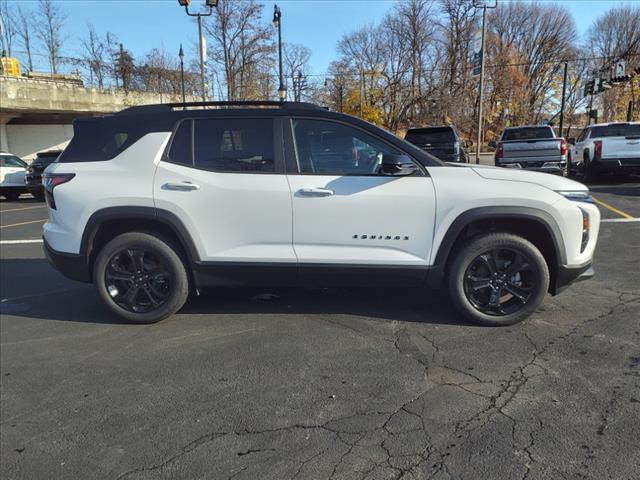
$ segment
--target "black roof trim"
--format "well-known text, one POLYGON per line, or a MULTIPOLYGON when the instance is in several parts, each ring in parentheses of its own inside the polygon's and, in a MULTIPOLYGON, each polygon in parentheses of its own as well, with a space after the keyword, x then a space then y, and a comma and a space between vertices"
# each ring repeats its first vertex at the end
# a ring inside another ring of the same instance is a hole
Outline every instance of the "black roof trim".
POLYGON ((208 101, 204 102, 193 102, 177 103, 155 104, 130 107, 119 112, 118 115, 123 114, 127 115, 132 114, 145 114, 166 113, 175 110, 190 109, 196 107, 239 107, 243 108, 254 107, 273 107, 289 109, 306 110, 325 110, 327 109, 312 103, 304 102, 257 101, 208 101))

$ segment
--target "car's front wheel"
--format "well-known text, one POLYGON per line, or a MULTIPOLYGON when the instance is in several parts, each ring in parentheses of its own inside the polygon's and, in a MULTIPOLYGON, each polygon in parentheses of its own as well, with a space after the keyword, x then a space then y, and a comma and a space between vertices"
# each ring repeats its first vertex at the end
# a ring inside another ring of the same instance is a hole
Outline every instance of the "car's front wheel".
POLYGON ((130 321, 138 323, 154 323, 170 316, 183 306, 189 293, 189 283, 186 268, 176 249, 169 241, 148 233, 132 232, 119 235, 106 244, 97 255, 93 272, 94 282, 102 299, 112 311, 130 321))
POLYGON ((491 233, 474 238, 458 251, 448 273, 450 294, 458 310, 467 318, 476 323, 495 326, 515 324, 527 318, 542 302, 548 289, 550 279, 548 267, 542 254, 531 242, 517 235, 506 233, 491 233))

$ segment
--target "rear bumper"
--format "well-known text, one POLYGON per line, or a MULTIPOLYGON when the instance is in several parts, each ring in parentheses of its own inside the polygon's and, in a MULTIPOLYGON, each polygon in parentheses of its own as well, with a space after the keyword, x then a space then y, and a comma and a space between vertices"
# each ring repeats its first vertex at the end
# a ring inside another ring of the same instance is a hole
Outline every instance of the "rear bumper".
POLYGON ((640 157, 635 158, 604 159, 594 160, 591 165, 594 170, 598 172, 640 172, 640 157))
POLYGON ((555 286, 555 288, 550 292, 554 295, 560 293, 566 289, 569 285, 592 278, 595 274, 591 260, 589 262, 583 265, 571 267, 562 265, 559 266, 555 286))
POLYGON ((86 260, 83 255, 56 251, 48 244, 47 240, 43 236, 43 247, 45 255, 50 264, 64 275, 64 276, 73 280, 89 283, 92 281, 88 265, 86 260))
POLYGON ((566 161, 521 161, 505 162, 496 160, 495 165, 500 167, 526 169, 526 170, 550 173, 562 173, 566 166, 566 161))

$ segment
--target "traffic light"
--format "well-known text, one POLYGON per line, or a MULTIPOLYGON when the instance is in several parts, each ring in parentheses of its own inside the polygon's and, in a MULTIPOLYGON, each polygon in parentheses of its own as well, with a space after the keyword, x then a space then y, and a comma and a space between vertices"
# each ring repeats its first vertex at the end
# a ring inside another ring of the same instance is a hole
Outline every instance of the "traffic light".
POLYGON ((600 93, 611 88, 612 88, 612 83, 602 78, 600 78, 598 82, 598 89, 596 93, 600 93))
POLYGON ((633 75, 621 75, 623 76, 618 76, 611 78, 610 82, 613 83, 621 83, 626 82, 631 80, 632 76, 633 75))
POLYGON ((586 82, 584 88, 584 96, 592 95, 596 92, 594 92, 595 83, 595 79, 591 79, 586 82))

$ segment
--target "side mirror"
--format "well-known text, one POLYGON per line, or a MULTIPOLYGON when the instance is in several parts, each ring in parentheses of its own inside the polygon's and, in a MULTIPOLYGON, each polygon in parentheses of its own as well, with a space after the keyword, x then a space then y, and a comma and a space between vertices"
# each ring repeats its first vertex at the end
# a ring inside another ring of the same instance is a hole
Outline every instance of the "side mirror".
POLYGON ((567 141, 569 144, 574 145, 576 144, 576 139, 573 137, 569 137, 567 141))
POLYGON ((402 154, 385 154, 382 160, 381 173, 385 175, 402 176, 410 175, 417 171, 417 167, 413 161, 406 155, 402 154))
POLYGON ((469 139, 466 142, 466 147, 470 147, 473 146, 474 143, 473 140, 469 139))
POLYGON ((488 146, 491 148, 495 149, 497 148, 497 144, 495 140, 491 140, 488 142, 488 146))

